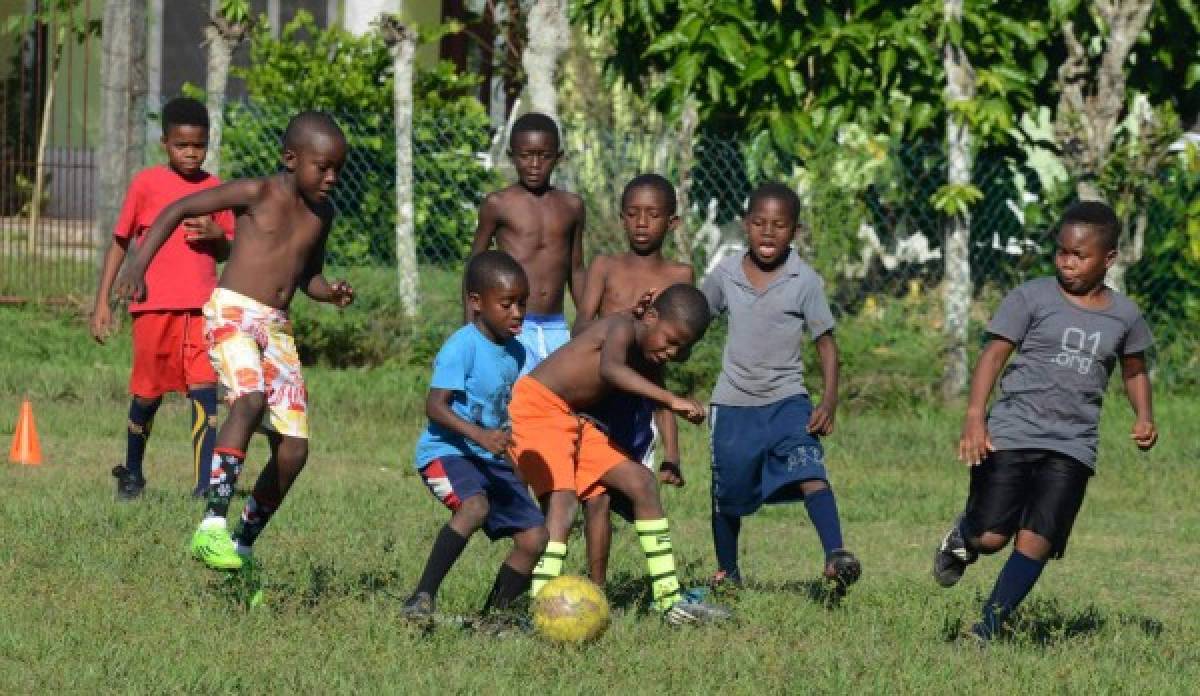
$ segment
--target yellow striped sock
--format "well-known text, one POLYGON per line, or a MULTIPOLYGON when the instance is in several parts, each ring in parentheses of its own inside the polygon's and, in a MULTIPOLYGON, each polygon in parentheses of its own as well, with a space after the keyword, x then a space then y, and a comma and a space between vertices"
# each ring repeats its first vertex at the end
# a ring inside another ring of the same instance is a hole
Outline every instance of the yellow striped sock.
POLYGON ((635 527, 641 547, 646 556, 647 566, 652 588, 653 605, 656 609, 665 611, 682 599, 678 580, 667 518, 653 520, 635 520, 635 527))
POLYGON ((539 591, 551 580, 561 575, 567 550, 566 542, 549 541, 542 556, 533 570, 530 591, 530 597, 536 597, 539 591))

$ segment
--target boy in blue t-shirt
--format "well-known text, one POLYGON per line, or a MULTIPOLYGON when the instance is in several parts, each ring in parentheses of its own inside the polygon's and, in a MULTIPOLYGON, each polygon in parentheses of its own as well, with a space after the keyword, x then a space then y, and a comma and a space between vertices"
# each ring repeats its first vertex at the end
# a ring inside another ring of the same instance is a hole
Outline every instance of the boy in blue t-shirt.
POLYGON ((545 548, 548 538, 543 515, 504 455, 511 441, 507 410, 512 388, 527 359, 526 350, 515 337, 521 330, 529 288, 524 270, 513 258, 501 251, 485 251, 472 258, 465 272, 465 289, 473 321, 455 332, 442 347, 435 360, 426 406, 429 423, 417 442, 415 457, 416 467, 433 496, 453 512, 450 521, 440 530, 417 587, 401 611, 410 619, 427 620, 434 614, 437 589, 475 531, 482 527, 490 540, 511 536, 515 544, 500 569, 482 612, 506 608, 529 588, 532 570, 545 548))
POLYGON ((1149 450, 1158 440, 1151 407, 1151 386, 1143 353, 1153 345, 1149 329, 1134 302, 1104 285, 1105 274, 1116 258, 1120 225, 1111 207, 1099 202, 1082 202, 1066 210, 1057 237, 1056 278, 1045 277, 1026 282, 1007 295, 986 329, 990 336, 973 375, 958 457, 970 467, 969 496, 964 510, 935 553, 933 576, 944 587, 955 585, 980 553, 996 553, 1016 536, 1015 549, 1001 571, 978 621, 965 636, 986 644, 1034 586, 1050 557, 1061 558, 1096 462, 1100 409, 1111 372, 1119 361, 1124 383, 1135 417, 1131 438, 1140 449, 1149 450), (1017 353, 1002 375, 1001 394, 985 417, 988 396, 1014 349, 1017 353))
POLYGON ((752 192, 744 221, 749 251, 720 261, 702 285, 713 314, 728 312, 729 328, 719 379, 712 395, 712 530, 719 568, 711 584, 741 586, 742 580, 738 562, 738 540, 742 517, 755 513, 762 504, 803 501, 825 553, 823 576, 833 583, 838 597, 861 576, 861 564, 844 546, 836 500, 827 479, 820 437, 832 434, 838 393, 838 351, 833 334, 834 322, 819 275, 790 248, 799 224, 800 201, 795 192, 782 184, 766 183, 752 192), (813 339, 820 361, 824 388, 821 403, 814 408, 804 384, 802 350, 806 333, 813 339))

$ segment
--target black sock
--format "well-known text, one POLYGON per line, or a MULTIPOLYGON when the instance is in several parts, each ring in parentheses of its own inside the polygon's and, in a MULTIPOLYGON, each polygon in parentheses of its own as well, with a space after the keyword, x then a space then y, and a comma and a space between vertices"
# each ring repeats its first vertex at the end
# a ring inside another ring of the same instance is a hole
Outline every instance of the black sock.
POLYGON ((1039 578, 1046 564, 1045 560, 1034 559, 1014 549, 1010 557, 1001 571, 997 579, 991 595, 983 607, 982 620, 978 628, 982 635, 989 638, 995 635, 1005 621, 1029 593, 1039 578))
POLYGON ((531 574, 523 574, 514 569, 507 563, 503 563, 498 572, 493 586, 481 613, 486 614, 493 609, 502 610, 509 608, 512 602, 524 594, 530 586, 531 580, 531 574))
POLYGON ((737 581, 741 581, 740 570, 738 564, 738 539, 740 531, 741 521, 740 517, 719 512, 714 501, 712 513, 712 530, 719 571, 724 571, 727 577, 737 581))
POLYGON ((194 495, 202 495, 210 485, 212 460, 217 430, 216 424, 217 392, 215 386, 189 389, 189 396, 192 402, 193 410, 192 436, 194 479, 195 477, 194 495))
POLYGON ((151 432, 154 416, 161 403, 161 399, 156 399, 149 405, 143 405, 136 397, 131 400, 128 414, 127 431, 127 453, 125 468, 138 479, 144 479, 143 472, 143 461, 147 440, 151 432))
POLYGON ((436 597, 437 592, 447 573, 467 545, 468 538, 461 535, 447 524, 439 532, 416 589, 416 593, 425 592, 432 597, 436 597))

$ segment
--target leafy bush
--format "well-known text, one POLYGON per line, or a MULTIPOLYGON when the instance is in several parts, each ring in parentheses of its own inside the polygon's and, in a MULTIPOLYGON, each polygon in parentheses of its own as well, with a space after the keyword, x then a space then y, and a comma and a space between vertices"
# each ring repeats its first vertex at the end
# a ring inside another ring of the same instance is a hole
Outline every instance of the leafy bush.
MULTIPOLYGON (((233 69, 246 82, 249 102, 230 106, 222 153, 226 177, 262 176, 278 168, 280 140, 288 119, 300 110, 317 109, 333 113, 346 133, 350 150, 335 197, 339 213, 327 252, 331 261, 349 265, 394 263, 395 165, 392 58, 381 37, 373 32, 360 37, 339 28, 320 29, 309 14, 300 11, 274 38, 263 24, 252 36, 250 67, 233 69)), ((489 120, 483 107, 469 95, 479 80, 474 76, 456 74, 451 63, 443 61, 431 70, 418 70, 415 81, 413 128, 415 221, 419 261, 450 266, 461 261, 469 250, 475 223, 475 212, 484 192, 495 187, 498 177, 475 157, 489 145, 489 120)))

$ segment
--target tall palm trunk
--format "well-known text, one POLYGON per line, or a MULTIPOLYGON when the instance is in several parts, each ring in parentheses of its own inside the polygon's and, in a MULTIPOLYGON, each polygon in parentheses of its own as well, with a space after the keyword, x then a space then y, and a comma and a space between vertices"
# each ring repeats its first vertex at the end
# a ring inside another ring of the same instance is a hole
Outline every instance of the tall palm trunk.
POLYGON ((416 318, 419 310, 419 276, 416 249, 414 214, 414 191, 412 137, 413 97, 413 66, 416 43, 416 33, 401 23, 394 15, 384 15, 379 18, 379 28, 392 53, 394 78, 394 117, 396 160, 396 222, 395 235, 398 293, 404 313, 410 318, 416 318))
POLYGON ((234 50, 245 38, 249 28, 246 22, 232 22, 217 12, 211 18, 210 23, 204 30, 207 45, 206 106, 209 113, 210 123, 209 141, 207 154, 204 164, 206 170, 215 174, 219 173, 223 127, 224 108, 226 99, 229 72, 234 50))
POLYGON ((531 109, 548 115, 558 121, 556 76, 560 57, 569 47, 570 35, 567 13, 567 0, 536 0, 527 15, 527 43, 522 54, 522 63, 526 73, 531 109))

